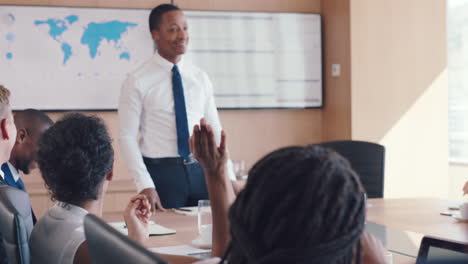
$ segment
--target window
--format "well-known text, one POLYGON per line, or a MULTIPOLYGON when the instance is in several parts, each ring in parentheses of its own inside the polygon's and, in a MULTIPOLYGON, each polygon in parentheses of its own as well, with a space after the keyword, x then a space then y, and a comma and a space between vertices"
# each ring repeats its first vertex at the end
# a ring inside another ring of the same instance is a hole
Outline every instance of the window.
POLYGON ((449 134, 449 158, 451 162, 464 163, 468 163, 468 0, 448 0, 447 11, 448 62, 449 96, 449 107, 448 120, 449 134))

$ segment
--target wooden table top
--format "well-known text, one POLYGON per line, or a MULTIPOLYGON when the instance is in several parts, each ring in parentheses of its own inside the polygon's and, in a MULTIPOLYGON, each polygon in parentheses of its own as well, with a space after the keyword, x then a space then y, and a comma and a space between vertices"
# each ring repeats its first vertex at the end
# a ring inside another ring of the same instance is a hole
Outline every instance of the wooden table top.
POLYGON ((406 231, 410 231, 432 236, 459 241, 464 243, 468 243, 468 223, 463 223, 458 221, 450 216, 446 216, 440 215, 441 212, 448 211, 449 207, 458 206, 460 202, 443 200, 441 199, 419 198, 417 199, 369 199, 368 203, 372 205, 367 209, 367 221, 406 231))
MULTIPOLYGON (((174 246, 185 244, 190 244, 192 240, 198 236, 197 220, 197 216, 190 216, 178 214, 169 209, 165 212, 157 212, 155 216, 151 217, 153 221, 162 226, 176 230, 176 234, 171 235, 157 236, 153 236, 149 238, 145 246, 148 248, 174 246)), ((108 221, 123 221, 122 214, 114 213, 107 214, 103 217, 108 221)))
MULTIPOLYGON (((455 207, 459 205, 460 201, 449 201, 440 199, 428 198, 404 198, 402 199, 369 199, 368 202, 370 205, 367 210, 367 221, 404 231, 410 231, 422 234, 468 243, 468 223, 462 223, 458 221, 450 216, 444 216, 439 213, 448 211, 449 207, 455 207)), ((394 264, 414 264, 416 259, 393 253, 394 264)))
MULTIPOLYGON (((450 216, 442 216, 439 212, 447 211, 448 207, 457 205, 457 202, 453 202, 437 199, 429 199, 423 198, 421 199, 369 199, 369 202, 372 206, 368 208, 367 215, 367 221, 383 225, 401 230, 409 231, 445 238, 456 240, 468 243, 468 224, 458 222, 450 216)), ((180 215, 169 210, 166 212, 159 212, 154 216, 153 220, 159 224, 177 231, 175 235, 158 236, 150 237, 145 246, 149 248, 158 247, 174 246, 185 244, 190 244, 192 240, 196 238, 198 234, 197 229, 197 216, 192 216, 180 215)), ((415 264, 415 258, 409 257, 393 253, 393 264, 415 264)), ((108 221, 123 221, 122 214, 106 214, 104 218, 108 221)))

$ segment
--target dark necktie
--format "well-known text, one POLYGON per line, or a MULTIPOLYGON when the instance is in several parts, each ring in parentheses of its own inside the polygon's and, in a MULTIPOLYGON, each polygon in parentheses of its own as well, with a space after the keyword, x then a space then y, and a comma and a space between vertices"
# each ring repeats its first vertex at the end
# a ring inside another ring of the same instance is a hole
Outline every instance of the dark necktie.
POLYGON ((178 69, 177 65, 174 65, 172 72, 172 79, 175 113, 176 119, 177 137, 178 151, 179 155, 183 158, 187 158, 190 154, 189 145, 189 134, 187 116, 182 79, 178 69))
POLYGON ((12 187, 18 188, 19 189, 26 192, 25 187, 23 182, 20 178, 16 181, 15 181, 11 171, 7 163, 4 163, 1 167, 2 171, 4 172, 5 180, 6 184, 12 187))

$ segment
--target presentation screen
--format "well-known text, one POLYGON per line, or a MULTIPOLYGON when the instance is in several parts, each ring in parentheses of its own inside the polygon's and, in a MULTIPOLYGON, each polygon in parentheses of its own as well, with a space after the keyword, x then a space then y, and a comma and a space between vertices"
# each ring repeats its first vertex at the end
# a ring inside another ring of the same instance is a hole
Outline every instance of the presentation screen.
MULTIPOLYGON (((0 6, 0 83, 12 90, 12 105, 14 109, 34 108, 46 110, 117 110, 120 91, 127 74, 152 57, 155 48, 148 29, 148 17, 150 10, 132 9, 80 8, 16 6, 0 6)), ((318 14, 235 12, 185 11, 188 21, 190 38, 188 51, 184 58, 206 71, 213 84, 215 100, 218 108, 225 109, 279 108, 310 108, 322 106, 322 61, 321 18, 318 14)))

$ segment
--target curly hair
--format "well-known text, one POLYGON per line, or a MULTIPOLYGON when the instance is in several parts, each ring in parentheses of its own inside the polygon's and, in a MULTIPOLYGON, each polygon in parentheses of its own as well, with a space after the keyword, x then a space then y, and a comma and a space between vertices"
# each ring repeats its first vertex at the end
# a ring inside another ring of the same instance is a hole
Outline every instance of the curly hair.
POLYGON ((238 196, 229 213, 232 241, 226 257, 229 263, 306 263, 351 264, 355 255, 353 251, 357 244, 357 263, 360 263, 360 247, 359 238, 364 228, 365 216, 365 198, 361 190, 361 184, 357 175, 346 160, 335 152, 313 145, 302 147, 291 147, 280 149, 269 154, 256 163, 250 171, 248 181, 245 188, 238 196))
POLYGON ((111 143, 111 139, 104 123, 100 118, 76 113, 66 115, 47 130, 39 140, 38 165, 47 188, 51 194, 52 200, 56 200, 75 205, 79 205, 88 200, 98 200, 99 190, 107 175, 112 169, 114 158, 114 152, 111 143))

